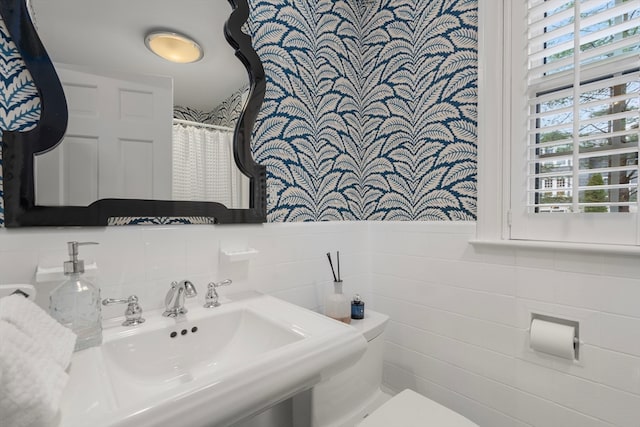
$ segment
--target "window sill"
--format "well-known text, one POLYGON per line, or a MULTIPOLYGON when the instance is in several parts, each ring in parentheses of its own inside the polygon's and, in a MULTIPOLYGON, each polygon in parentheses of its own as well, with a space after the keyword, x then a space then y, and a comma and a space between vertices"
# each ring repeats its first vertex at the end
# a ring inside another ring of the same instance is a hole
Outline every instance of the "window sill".
POLYGON ((640 246, 604 244, 574 243, 568 243, 548 241, 507 240, 471 240, 469 243, 474 246, 483 247, 494 247, 515 248, 564 251, 571 252, 578 252, 608 254, 640 255, 640 246))

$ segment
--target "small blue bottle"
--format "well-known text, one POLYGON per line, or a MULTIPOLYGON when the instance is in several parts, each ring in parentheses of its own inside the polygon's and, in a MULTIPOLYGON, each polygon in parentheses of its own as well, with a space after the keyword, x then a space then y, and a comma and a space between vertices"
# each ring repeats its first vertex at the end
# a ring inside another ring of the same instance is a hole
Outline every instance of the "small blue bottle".
POLYGON ((365 305, 358 294, 356 294, 353 298, 352 302, 351 303, 351 318, 354 319, 363 319, 364 317, 364 309, 365 305))

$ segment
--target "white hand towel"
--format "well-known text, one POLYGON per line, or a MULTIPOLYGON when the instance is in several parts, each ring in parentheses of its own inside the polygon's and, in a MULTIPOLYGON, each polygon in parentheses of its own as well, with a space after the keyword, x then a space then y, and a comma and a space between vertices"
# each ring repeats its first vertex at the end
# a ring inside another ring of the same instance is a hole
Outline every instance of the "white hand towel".
POLYGON ((37 305, 21 295, 12 295, 0 299, 0 319, 12 324, 43 347, 52 359, 64 370, 69 364, 75 347, 76 335, 69 329, 63 326, 37 305))
POLYGON ((54 419, 58 411, 63 390, 68 381, 68 375, 58 363, 52 360, 44 349, 30 337, 8 322, 0 320, 0 341, 2 345, 0 349, 0 411, 1 417, 0 424, 4 427, 21 427, 46 425, 54 419))

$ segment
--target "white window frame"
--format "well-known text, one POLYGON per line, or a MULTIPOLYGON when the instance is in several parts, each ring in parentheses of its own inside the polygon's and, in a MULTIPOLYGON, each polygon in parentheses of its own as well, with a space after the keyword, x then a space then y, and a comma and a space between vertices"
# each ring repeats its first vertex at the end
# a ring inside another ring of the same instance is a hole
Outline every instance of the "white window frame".
POLYGON ((512 217, 511 208, 512 187, 510 183, 512 170, 511 153, 511 124, 514 119, 511 108, 511 91, 505 87, 513 85, 511 64, 514 60, 510 43, 511 26, 512 0, 478 0, 479 25, 478 30, 479 69, 478 90, 478 204, 477 235, 474 244, 502 245, 624 253, 640 253, 640 228, 636 219, 625 224, 614 216, 604 220, 600 214, 587 215, 587 221, 574 221, 575 216, 584 214, 545 214, 540 216, 559 218, 551 233, 541 234, 538 227, 526 235, 515 239, 511 235, 510 225, 512 217), (607 227, 615 229, 626 228, 627 239, 614 242, 607 240, 604 232, 591 233, 592 224, 596 219, 607 227), (567 232, 571 234, 592 234, 588 239, 572 240, 560 235, 567 232))
POLYGON ((507 160, 510 156, 510 148, 504 143, 507 139, 504 131, 505 125, 509 119, 505 105, 505 94, 503 82, 507 77, 504 65, 511 59, 505 50, 503 33, 510 31, 505 18, 505 0, 478 0, 478 152, 477 165, 478 171, 477 242, 509 242, 507 209, 508 201, 509 187, 503 175, 511 172, 507 160))

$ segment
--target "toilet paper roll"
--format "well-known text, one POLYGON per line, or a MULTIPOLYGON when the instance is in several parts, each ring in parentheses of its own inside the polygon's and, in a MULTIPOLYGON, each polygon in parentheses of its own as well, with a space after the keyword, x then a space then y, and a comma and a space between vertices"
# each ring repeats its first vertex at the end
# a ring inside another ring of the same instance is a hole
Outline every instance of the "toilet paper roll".
POLYGON ((574 345, 575 331, 575 327, 546 321, 538 319, 533 319, 530 330, 530 347, 534 350, 550 354, 571 360, 575 359, 575 350, 574 345))

